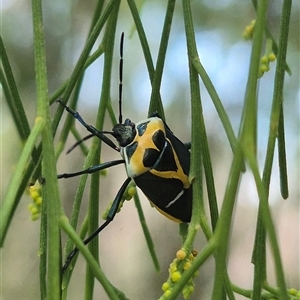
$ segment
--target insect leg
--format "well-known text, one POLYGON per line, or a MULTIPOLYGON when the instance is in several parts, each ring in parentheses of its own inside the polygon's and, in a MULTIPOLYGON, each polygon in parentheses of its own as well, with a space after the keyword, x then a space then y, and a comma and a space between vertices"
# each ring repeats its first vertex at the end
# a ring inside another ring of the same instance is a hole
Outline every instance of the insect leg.
POLYGON ((93 135, 95 134, 90 134, 86 136, 72 145, 67 151, 66 154, 68 154, 72 151, 79 145, 85 141, 95 136, 93 135))
POLYGON ((75 111, 69 107, 60 99, 57 100, 57 102, 64 106, 65 110, 69 113, 76 119, 90 132, 94 135, 96 136, 113 149, 119 152, 120 150, 111 140, 100 131, 95 128, 94 126, 90 125, 85 122, 77 111, 75 111))
MULTIPOLYGON (((82 242, 86 245, 87 244, 101 232, 114 218, 117 212, 119 205, 122 201, 122 197, 127 187, 131 180, 131 179, 132 178, 128 177, 123 184, 119 190, 115 198, 108 214, 107 217, 106 221, 96 230, 87 238, 82 242)), ((66 270, 68 266, 73 258, 77 253, 79 251, 78 248, 74 248, 72 252, 67 256, 65 263, 62 268, 62 271, 66 270)))
POLYGON ((58 174, 57 177, 58 179, 65 178, 75 177, 84 174, 90 174, 116 165, 121 164, 125 162, 125 160, 121 159, 123 160, 118 160, 106 162, 99 165, 96 165, 91 167, 87 169, 72 173, 68 173, 58 174))

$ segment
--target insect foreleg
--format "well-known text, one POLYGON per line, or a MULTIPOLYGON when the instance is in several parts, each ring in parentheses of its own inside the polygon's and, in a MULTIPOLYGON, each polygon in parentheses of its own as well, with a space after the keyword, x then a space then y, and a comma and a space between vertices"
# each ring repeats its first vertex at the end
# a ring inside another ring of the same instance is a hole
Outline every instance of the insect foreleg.
POLYGON ((64 106, 65 110, 69 113, 76 119, 90 132, 94 135, 96 136, 109 146, 115 150, 118 151, 120 151, 119 147, 118 147, 106 136, 100 131, 93 126, 86 123, 77 111, 75 111, 69 107, 60 99, 58 99, 57 102, 64 106))
POLYGON ((57 177, 58 179, 65 178, 75 177, 84 174, 90 174, 110 167, 113 166, 124 163, 125 162, 122 158, 122 160, 118 160, 102 163, 103 164, 93 166, 87 169, 72 173, 68 173, 58 174, 57 177))

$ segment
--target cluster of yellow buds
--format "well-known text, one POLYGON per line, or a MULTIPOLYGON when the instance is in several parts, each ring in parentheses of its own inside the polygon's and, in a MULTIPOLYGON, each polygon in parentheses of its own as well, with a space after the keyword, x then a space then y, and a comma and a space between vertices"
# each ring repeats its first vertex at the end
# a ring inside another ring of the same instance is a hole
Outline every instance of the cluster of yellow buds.
POLYGON ((269 63, 275 61, 276 57, 274 53, 272 52, 270 52, 266 54, 261 58, 261 61, 259 71, 259 77, 262 77, 264 73, 269 71, 270 69, 269 63))
MULTIPOLYGON (((271 39, 267 39, 266 44, 266 52, 264 56, 261 59, 258 77, 260 77, 259 78, 263 76, 266 71, 267 73, 270 69, 270 65, 269 67, 270 62, 271 62, 275 61, 276 57, 272 50, 273 42, 271 39)), ((247 40, 249 40, 253 38, 253 34, 255 26, 255 20, 252 20, 250 24, 247 26, 246 27, 243 33, 243 37, 247 40)))
MULTIPOLYGON (((127 187, 123 195, 122 194, 122 199, 119 205, 117 212, 118 213, 120 212, 122 207, 125 200, 127 201, 131 200, 136 193, 136 186, 134 182, 132 180, 129 185, 127 187)), ((113 202, 110 202, 110 203, 106 210, 102 215, 102 219, 106 220, 111 207, 113 202)))
POLYGON ((300 299, 300 290, 296 290, 295 288, 290 288, 288 291, 288 292, 292 297, 291 299, 293 300, 300 299))
MULTIPOLYGON (((193 250, 188 256, 186 252, 186 251, 182 249, 181 249, 176 252, 176 257, 170 265, 169 270, 169 277, 167 281, 162 285, 162 289, 164 292, 163 297, 164 299, 168 299, 168 297, 171 293, 173 285, 180 280, 183 273, 185 271, 190 268, 193 262, 193 261, 197 254, 197 251, 193 250)), ((192 278, 188 280, 188 281, 184 287, 182 291, 182 292, 184 299, 188 299, 194 291, 194 283, 192 278)), ((198 275, 198 271, 194 273, 193 277, 196 277, 198 275)))
POLYGON ((30 185, 28 188, 28 192, 33 201, 28 205, 28 208, 31 213, 31 220, 34 221, 38 219, 41 211, 42 201, 41 191, 41 187, 39 183, 37 181, 34 185, 30 185))
POLYGON ((252 20, 250 24, 247 26, 246 27, 243 33, 243 35, 244 39, 248 40, 252 39, 255 26, 255 24, 256 20, 252 20))

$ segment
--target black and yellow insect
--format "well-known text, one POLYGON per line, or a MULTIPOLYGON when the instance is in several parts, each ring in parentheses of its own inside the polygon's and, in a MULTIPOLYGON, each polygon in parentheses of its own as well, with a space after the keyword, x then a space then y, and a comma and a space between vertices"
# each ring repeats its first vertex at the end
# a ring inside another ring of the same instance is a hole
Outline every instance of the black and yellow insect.
MULTIPOLYGON (((68 107, 60 100, 58 100, 65 108, 72 115, 92 134, 87 137, 96 136, 112 148, 120 152, 123 159, 108 162, 94 166, 82 171, 74 173, 58 175, 58 178, 66 178, 88 173, 92 173, 120 164, 125 164, 128 177, 119 190, 108 213, 106 221, 89 237, 83 242, 87 244, 114 219, 123 195, 130 181, 133 180, 155 207, 168 218, 178 222, 189 222, 191 218, 192 204, 192 189, 188 178, 190 165, 190 157, 189 146, 183 143, 175 136, 167 125, 157 113, 153 113, 146 119, 135 124, 131 120, 127 119, 122 123, 121 103, 122 81, 123 33, 121 39, 120 80, 119 111, 119 124, 115 125, 111 132, 105 131, 99 131, 91 125, 86 124, 79 114, 68 107), (119 147, 115 145, 113 141, 106 136, 111 135, 118 141, 119 147)), ((75 248, 69 255, 63 268, 66 269, 74 255, 79 251, 75 248)))

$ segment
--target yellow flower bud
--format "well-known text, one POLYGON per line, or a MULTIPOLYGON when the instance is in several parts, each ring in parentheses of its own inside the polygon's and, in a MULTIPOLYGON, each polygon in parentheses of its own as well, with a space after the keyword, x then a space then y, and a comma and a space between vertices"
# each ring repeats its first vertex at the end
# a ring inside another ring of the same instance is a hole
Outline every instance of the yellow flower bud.
POLYGON ((274 61, 276 60, 276 57, 274 53, 270 53, 268 56, 269 61, 273 62, 274 61))
POLYGON ((192 265, 191 262, 188 261, 184 264, 183 269, 185 270, 189 269, 191 266, 192 265))
POLYGON ((172 282, 176 282, 180 280, 181 276, 181 273, 178 271, 174 271, 176 272, 172 273, 171 278, 172 282))
POLYGON ((165 282, 164 284, 163 282, 162 289, 164 292, 168 290, 170 286, 168 282, 165 282))
POLYGON ((186 256, 186 252, 181 249, 177 251, 176 256, 178 260, 183 260, 186 256))

